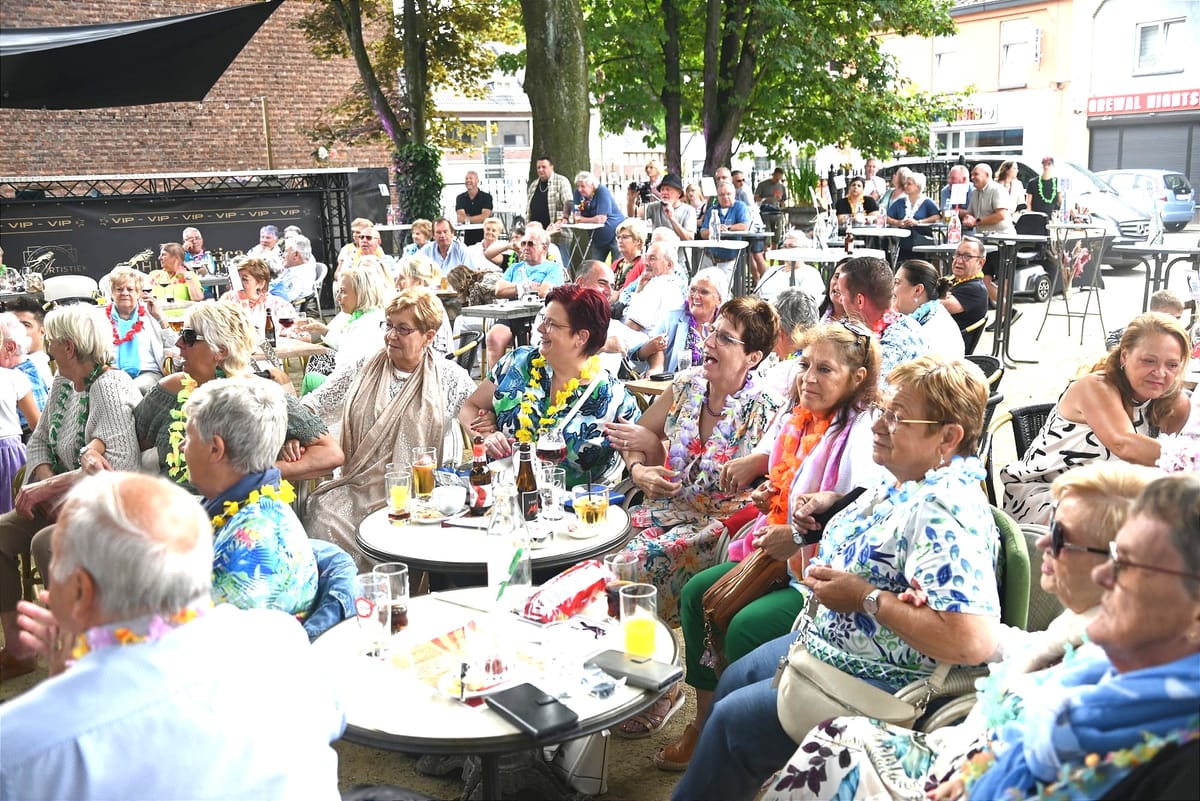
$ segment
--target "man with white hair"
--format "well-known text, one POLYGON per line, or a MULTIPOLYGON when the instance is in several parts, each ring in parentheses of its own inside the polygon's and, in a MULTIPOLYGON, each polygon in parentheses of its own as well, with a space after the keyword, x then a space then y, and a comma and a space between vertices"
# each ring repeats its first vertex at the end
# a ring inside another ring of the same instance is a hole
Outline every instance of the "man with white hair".
POLYGON ((312 252, 310 240, 302 234, 287 238, 284 253, 284 268, 278 280, 284 296, 290 303, 312 295, 316 277, 316 264, 312 252))
POLYGON ((163 479, 139 474, 104 472, 83 480, 66 498, 53 532, 54 560, 49 569, 50 590, 40 595, 49 608, 26 602, 19 604, 21 637, 48 660, 51 678, 0 706, 0 729, 6 734, 0 754, 0 797, 26 799, 295 798, 338 799, 337 756, 331 745, 344 731, 344 717, 334 693, 336 678, 323 675, 302 627, 292 618, 275 610, 245 610, 211 603, 212 537, 208 516, 188 493, 163 479))
POLYGON ((282 253, 279 246, 280 236, 278 228, 273 225, 264 225, 260 230, 260 236, 259 243, 246 252, 246 258, 256 258, 264 260, 271 269, 272 275, 277 275, 282 268, 282 253))
MULTIPOLYGON (((28 378, 34 400, 39 412, 45 407, 47 396, 47 387, 37 367, 28 357, 30 338, 24 325, 11 312, 0 313, 0 335, 4 343, 0 347, 0 367, 17 370, 28 378)), ((23 432, 23 439, 32 433, 24 414, 18 409, 18 416, 23 432)))
POLYGON ((620 255, 615 239, 617 225, 624 221, 625 217, 607 187, 603 186, 592 172, 582 171, 577 174, 575 181, 576 190, 574 196, 576 207, 575 223, 598 224, 602 227, 591 232, 591 253, 590 258, 595 260, 618 259, 620 255))
POLYGON ((677 272, 677 248, 665 242, 657 242, 650 245, 645 257, 646 268, 630 287, 630 293, 622 292, 621 299, 625 303, 623 321, 635 331, 647 332, 654 329, 666 315, 683 307, 684 301, 684 285, 677 272))
POLYGON ((182 230, 182 239, 185 267, 202 276, 210 275, 216 272, 216 266, 211 254, 205 251, 203 245, 203 238, 199 230, 194 227, 188 227, 182 230))

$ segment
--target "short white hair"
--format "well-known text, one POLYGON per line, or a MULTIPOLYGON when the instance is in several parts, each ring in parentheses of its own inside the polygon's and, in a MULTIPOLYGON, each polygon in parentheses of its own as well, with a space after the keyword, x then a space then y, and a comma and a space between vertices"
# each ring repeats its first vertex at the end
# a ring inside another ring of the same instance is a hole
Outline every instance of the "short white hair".
POLYGON ((78 359, 96 364, 109 364, 114 358, 114 347, 111 324, 106 315, 100 308, 91 304, 77 303, 56 308, 47 313, 45 320, 46 337, 53 340, 73 342, 78 359))
POLYGON ((301 234, 298 234, 289 238, 285 246, 285 252, 288 250, 294 250, 300 254, 306 262, 314 260, 311 247, 311 241, 306 237, 301 234))
POLYGON ((598 186, 598 179, 591 171, 582 171, 576 174, 574 185, 584 184, 593 187, 598 186))
POLYGON ((31 346, 31 340, 25 327, 15 315, 9 312, 2 312, 0 316, 0 333, 5 341, 11 341, 15 343, 19 355, 23 356, 27 355, 31 346))
POLYGON ((673 229, 663 226, 655 228, 651 233, 650 240, 650 244, 661 242, 677 246, 681 239, 673 229))
POLYGON ((693 286, 702 281, 711 284, 717 293, 719 302, 724 302, 727 291, 728 278, 725 272, 719 268, 715 267, 707 267, 697 271, 688 286, 693 286))
POLYGON ((55 582, 65 581, 75 570, 85 569, 96 584, 98 606, 107 619, 125 620, 152 613, 170 613, 211 596, 213 555, 211 521, 201 505, 185 490, 158 476, 104 471, 82 479, 68 495, 57 522, 58 537, 48 573, 55 582), (180 543, 192 545, 181 549, 180 543))
POLYGON ((226 456, 231 466, 246 474, 265 471, 275 464, 286 437, 288 413, 283 388, 274 381, 253 376, 209 381, 193 390, 184 408, 189 423, 193 424, 201 441, 207 443, 219 435, 224 443, 226 456))

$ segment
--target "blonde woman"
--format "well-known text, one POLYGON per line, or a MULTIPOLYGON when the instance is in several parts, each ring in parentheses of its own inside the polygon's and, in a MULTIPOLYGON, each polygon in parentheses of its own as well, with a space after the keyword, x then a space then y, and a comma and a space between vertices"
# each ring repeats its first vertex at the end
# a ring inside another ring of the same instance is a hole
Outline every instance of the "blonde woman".
MULTIPOLYGON (((413 288, 427 288, 434 291, 441 286, 443 276, 431 260, 419 255, 414 255, 403 258, 399 266, 399 274, 395 283, 396 289, 401 291, 413 288)), ((443 313, 434 339, 430 347, 436 352, 444 355, 450 351, 451 339, 451 328, 447 316, 443 313)))
POLYGON ((298 321, 295 327, 297 337, 310 342, 321 342, 337 352, 331 358, 324 354, 309 360, 302 391, 306 394, 320 385, 336 366, 346 360, 354 361, 374 350, 377 330, 384 319, 383 308, 395 291, 394 284, 378 260, 365 256, 358 264, 346 268, 338 280, 335 295, 340 311, 328 324, 312 319, 298 321))
POLYGON ((411 242, 404 247, 402 254, 404 256, 410 256, 415 254, 433 239, 433 224, 430 220, 424 219, 417 219, 412 223, 411 236, 411 242))

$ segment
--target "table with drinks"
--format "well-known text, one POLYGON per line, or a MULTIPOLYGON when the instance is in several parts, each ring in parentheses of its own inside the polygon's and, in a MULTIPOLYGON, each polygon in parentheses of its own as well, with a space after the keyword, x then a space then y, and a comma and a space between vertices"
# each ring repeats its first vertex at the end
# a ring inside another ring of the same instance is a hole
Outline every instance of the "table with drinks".
POLYGON ((854 248, 850 252, 841 247, 807 247, 803 248, 783 248, 766 251, 765 256, 768 261, 782 261, 787 262, 796 261, 816 265, 826 283, 830 282, 835 264, 845 259, 860 257, 886 258, 885 251, 868 248, 854 248))
MULTIPOLYGON (((463 306, 457 314, 481 318, 481 326, 484 331, 488 330, 490 321, 515 321, 524 325, 526 332, 528 328, 527 321, 531 321, 544 306, 544 302, 539 298, 531 299, 500 299, 492 303, 472 306, 463 306)), ((480 360, 481 368, 481 378, 486 376, 490 368, 485 350, 480 360)), ((514 326, 514 337, 518 337, 520 326, 514 326)), ((522 344, 519 339, 517 344, 522 344)))
MULTIPOLYGON (((694 277, 697 271, 702 268, 705 252, 717 249, 742 251, 749 247, 749 242, 741 240, 693 239, 680 241, 677 246, 685 252, 688 262, 687 266, 689 277, 694 277)), ((710 262, 714 258, 709 254, 710 262)))
MULTIPOLYGON (((731 294, 735 297, 747 295, 753 290, 751 279, 750 258, 752 247, 748 249, 739 249, 731 282, 731 294)), ((744 241, 750 244, 761 242, 764 248, 774 240, 775 235, 773 231, 737 230, 733 231, 720 231, 721 240, 738 242, 744 241)))
MULTIPOLYGON (((894 272, 898 263, 899 247, 899 240, 910 237, 912 233, 911 228, 893 227, 885 225, 868 226, 855 226, 848 229, 851 235, 868 239, 882 240, 886 257, 894 272)), ((886 219, 882 212, 880 218, 886 219)))

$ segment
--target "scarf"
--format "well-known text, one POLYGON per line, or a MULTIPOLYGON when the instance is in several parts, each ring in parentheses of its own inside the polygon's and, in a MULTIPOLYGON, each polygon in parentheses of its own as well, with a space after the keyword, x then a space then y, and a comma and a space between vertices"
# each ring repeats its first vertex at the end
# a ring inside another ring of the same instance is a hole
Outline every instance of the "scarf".
POLYGON ((780 436, 779 457, 769 471, 769 478, 776 493, 772 499, 766 522, 771 525, 789 525, 788 493, 795 475, 804 460, 813 450, 831 426, 833 416, 818 417, 809 410, 799 405, 793 409, 792 417, 780 436))
MULTIPOLYGON (((117 345, 114 365, 135 379, 141 371, 141 361, 138 337, 135 335, 117 345)), ((121 339, 128 335, 140 319, 137 307, 129 320, 123 319, 117 312, 114 305, 110 312, 110 317, 116 332, 117 339, 121 339)))
POLYGON ((1023 720, 1007 724, 998 732, 1005 749, 969 788, 969 799, 994 799, 1045 791, 1053 797, 1073 799, 1100 798, 1140 763, 1139 747, 1154 747, 1156 739, 1176 737, 1181 730, 1194 730, 1200 722, 1197 713, 1200 696, 1200 654, 1193 654, 1168 664, 1118 674, 1102 651, 1095 651, 1063 665, 1037 695, 1026 698, 1023 720))
POLYGON ((925 325, 930 318, 936 313, 938 305, 940 307, 940 300, 936 299, 926 302, 912 312, 911 316, 921 325, 925 325))

